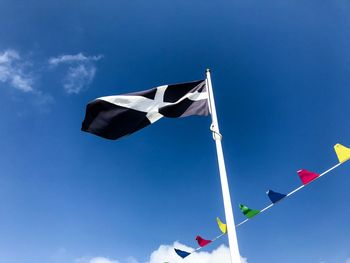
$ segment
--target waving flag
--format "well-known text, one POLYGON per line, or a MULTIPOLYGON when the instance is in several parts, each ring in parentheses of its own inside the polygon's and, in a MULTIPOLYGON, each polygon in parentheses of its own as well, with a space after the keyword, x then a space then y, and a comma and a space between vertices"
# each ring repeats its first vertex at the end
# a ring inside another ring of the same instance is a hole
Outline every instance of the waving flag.
POLYGON ((171 85, 160 86, 149 90, 122 95, 110 96, 98 98, 91 102, 87 105, 85 118, 82 124, 82 130, 99 136, 104 138, 113 140, 133 133, 157 121, 163 117, 175 118, 193 115, 208 115, 209 113, 207 100, 208 96, 205 80, 191 82, 171 85))

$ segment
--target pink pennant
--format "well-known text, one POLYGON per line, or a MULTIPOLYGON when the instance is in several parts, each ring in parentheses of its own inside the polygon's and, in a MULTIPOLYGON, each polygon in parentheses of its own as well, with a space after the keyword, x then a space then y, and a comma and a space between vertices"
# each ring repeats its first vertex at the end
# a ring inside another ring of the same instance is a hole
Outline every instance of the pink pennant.
POLYGON ((211 240, 207 240, 202 238, 203 237, 197 236, 196 239, 200 247, 203 247, 207 245, 212 242, 211 240))
POLYGON ((311 172, 307 170, 302 169, 297 172, 303 184, 305 185, 316 179, 318 176, 319 178, 319 174, 311 172))

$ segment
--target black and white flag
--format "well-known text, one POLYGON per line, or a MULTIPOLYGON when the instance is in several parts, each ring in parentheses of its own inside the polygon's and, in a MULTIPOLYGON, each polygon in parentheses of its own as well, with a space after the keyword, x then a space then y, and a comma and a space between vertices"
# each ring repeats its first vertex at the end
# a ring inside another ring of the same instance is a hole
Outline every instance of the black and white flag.
POLYGON ((114 140, 133 133, 155 122, 163 117, 175 118, 193 115, 203 115, 205 116, 209 114, 208 101, 208 94, 205 80, 191 82, 171 85, 160 86, 149 90, 121 95, 109 96, 98 98, 91 102, 87 105, 85 118, 82 124, 82 131, 89 132, 107 139, 114 140))

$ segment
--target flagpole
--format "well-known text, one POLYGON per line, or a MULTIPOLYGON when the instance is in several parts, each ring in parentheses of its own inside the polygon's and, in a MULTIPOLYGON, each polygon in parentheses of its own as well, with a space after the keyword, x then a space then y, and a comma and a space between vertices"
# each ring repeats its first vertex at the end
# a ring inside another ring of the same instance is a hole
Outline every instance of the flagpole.
POLYGON ((207 80, 206 78, 209 95, 209 102, 211 113, 212 120, 212 124, 210 128, 213 133, 213 139, 215 140, 217 153, 221 184, 224 205, 225 215, 227 226, 228 231, 227 232, 228 236, 230 253, 231 259, 231 263, 240 263, 240 256, 236 231, 229 189, 225 164, 222 146, 221 142, 222 138, 219 129, 218 121, 216 111, 214 96, 212 86, 210 71, 211 70, 207 69, 206 74, 207 80))

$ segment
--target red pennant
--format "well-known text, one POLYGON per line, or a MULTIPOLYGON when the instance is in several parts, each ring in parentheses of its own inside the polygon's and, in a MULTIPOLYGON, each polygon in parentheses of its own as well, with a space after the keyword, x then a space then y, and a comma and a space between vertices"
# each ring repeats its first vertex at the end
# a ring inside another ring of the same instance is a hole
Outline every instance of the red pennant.
POLYGON ((303 184, 305 185, 316 179, 318 176, 319 178, 319 174, 311 172, 307 170, 302 169, 297 172, 303 184))
POLYGON ((207 240, 202 238, 203 237, 197 236, 196 239, 200 247, 203 247, 207 245, 212 242, 211 240, 207 240))

